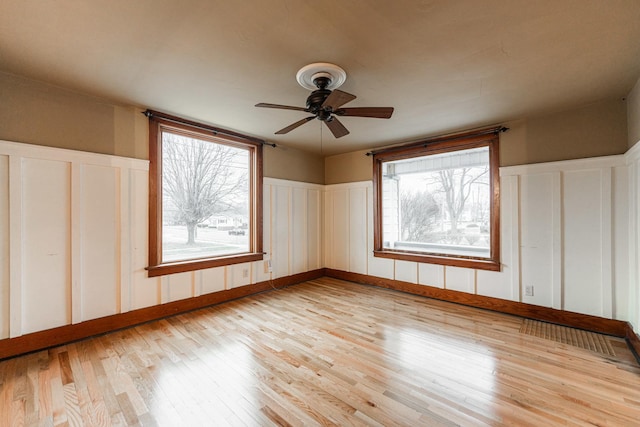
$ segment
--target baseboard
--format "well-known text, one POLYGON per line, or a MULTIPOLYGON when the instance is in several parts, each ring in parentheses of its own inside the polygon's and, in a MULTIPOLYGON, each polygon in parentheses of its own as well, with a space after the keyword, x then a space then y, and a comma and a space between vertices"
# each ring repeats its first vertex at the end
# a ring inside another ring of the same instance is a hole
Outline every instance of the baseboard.
POLYGON ((628 322, 561 310, 491 297, 444 289, 361 274, 331 269, 325 269, 326 276, 353 282, 378 286, 436 299, 523 317, 605 334, 627 339, 627 342, 631 345, 630 335, 634 335, 637 347, 633 347, 636 353, 640 353, 640 341, 628 322))
POLYGON ((640 337, 635 332, 631 324, 627 322, 627 327, 626 334, 625 338, 636 359, 640 364, 640 337))
POLYGON ((44 349, 54 346, 64 344, 162 318, 256 294, 276 288, 282 288, 324 276, 324 268, 311 271, 223 291, 131 311, 74 324, 28 334, 13 338, 0 340, 0 360, 11 357, 44 349))

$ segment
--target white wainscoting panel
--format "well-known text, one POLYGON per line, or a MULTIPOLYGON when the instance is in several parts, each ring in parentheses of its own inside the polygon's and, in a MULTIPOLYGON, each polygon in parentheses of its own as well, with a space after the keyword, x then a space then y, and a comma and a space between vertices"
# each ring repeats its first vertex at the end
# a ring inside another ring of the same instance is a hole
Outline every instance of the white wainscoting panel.
POLYGON ((71 322, 71 163, 57 160, 22 158, 22 165, 22 299, 22 332, 27 333, 64 325, 71 322))
POLYGON ((501 168, 501 271, 495 272, 390 260, 373 256, 373 218, 372 185, 369 181, 325 186, 325 238, 327 267, 362 273, 361 252, 362 233, 366 230, 367 257, 366 275, 399 280, 430 286, 623 320, 638 319, 637 308, 640 304, 637 285, 630 286, 640 274, 638 263, 631 267, 626 246, 632 246, 638 254, 638 224, 634 234, 629 238, 629 208, 635 213, 635 222, 640 221, 637 205, 629 206, 629 198, 636 199, 640 183, 633 165, 628 172, 623 155, 501 168), (360 188, 367 188, 366 210, 361 209, 363 193, 360 188), (533 296, 527 296, 524 289, 533 285, 533 296), (344 250, 348 250, 349 264, 345 260, 344 250), (355 240, 344 236, 360 236, 355 240), (633 303, 625 303, 627 297, 633 303))
POLYGON ((147 278, 148 242, 148 161, 4 141, 0 141, 0 189, 0 229, 0 339, 12 337, 220 291, 324 267, 322 249, 323 185, 264 178, 264 220, 263 229, 265 260, 273 260, 273 274, 262 261, 152 278, 147 278))
POLYGON ((389 279, 393 279, 395 276, 395 262, 391 259, 376 257, 373 256, 373 246, 374 248, 373 233, 374 228, 373 219, 373 186, 371 182, 359 183, 359 185, 365 185, 367 189, 367 204, 366 221, 363 219, 355 221, 354 226, 366 227, 367 231, 367 236, 368 274, 374 276, 389 279))
POLYGON ((80 191, 80 203, 76 204, 80 208, 79 235, 79 282, 85 285, 79 290, 81 303, 79 321, 83 321, 114 314, 120 312, 120 238, 118 233, 120 213, 120 170, 111 167, 90 165, 81 165, 79 177, 80 191))
POLYGON ((554 305, 552 284, 553 280, 553 232, 554 208, 559 208, 553 204, 554 188, 554 173, 547 173, 535 174, 520 175, 520 178, 520 240, 520 251, 522 280, 521 287, 522 302, 550 307, 554 305), (524 290, 528 287, 533 287, 533 296, 528 296, 524 290))
POLYGON ((445 268, 443 265, 420 263, 418 263, 418 284, 425 285, 438 288, 444 288, 444 276, 445 268))
POLYGON ((326 186, 265 178, 263 240, 266 261, 272 260, 272 274, 263 261, 148 279, 146 272, 148 235, 148 161, 0 141, 0 193, 0 339, 228 289, 324 267, 403 281, 632 321, 637 330, 640 320, 640 261, 640 210, 637 202, 640 190, 640 148, 633 148, 627 155, 501 168, 501 272, 480 271, 373 257, 373 202, 371 181, 326 186), (527 285, 534 285, 534 297, 523 296, 527 285))
MULTIPOLYGON (((564 225, 563 229, 564 291, 564 309, 577 312, 602 316, 605 310, 602 305, 607 302, 610 304, 611 298, 602 298, 605 291, 605 285, 602 280, 603 258, 611 255, 604 252, 606 246, 603 241, 603 213, 605 200, 601 190, 601 175, 600 170, 571 171, 563 174, 563 191, 564 199, 563 207, 564 225)), ((604 238, 610 239, 610 234, 604 238)), ((610 305, 605 311, 610 311, 610 305)))
POLYGON ((416 262, 397 260, 399 261, 395 261, 395 280, 413 283, 418 283, 418 263, 416 262))
MULTIPOLYGON (((640 140, 625 154, 625 159, 628 166, 627 172, 628 176, 628 207, 629 216, 628 245, 627 249, 629 254, 628 283, 626 303, 618 297, 615 299, 625 308, 620 308, 621 312, 625 313, 627 317, 615 317, 631 321, 636 333, 640 333, 640 201, 640 140)), ((617 295, 617 286, 613 285, 617 295)), ((615 277, 620 277, 617 270, 615 277)))
POLYGON ((291 193, 291 234, 293 237, 291 241, 292 274, 297 274, 307 271, 308 261, 308 234, 307 221, 294 220, 297 218, 306 219, 308 215, 308 202, 307 198, 308 194, 307 190, 303 188, 292 188, 291 193))
POLYGON ((459 291, 469 293, 475 293, 475 270, 466 268, 452 267, 447 266, 445 270, 445 288, 449 290, 459 291))
POLYGON ((10 278, 10 229, 9 225, 10 221, 9 212, 10 189, 9 184, 9 156, 4 155, 0 155, 0 339, 4 339, 9 337, 10 313, 10 294, 9 290, 10 278))
POLYGON ((367 218, 367 187, 357 187, 348 189, 349 202, 348 213, 349 217, 348 240, 349 255, 348 259, 349 263, 348 271, 361 274, 367 274, 367 228, 365 223, 358 226, 357 222, 367 218))
POLYGON ((307 209, 306 213, 307 225, 307 245, 308 267, 308 271, 316 270, 324 267, 323 256, 322 231, 323 199, 323 192, 319 185, 317 188, 307 188, 307 209))
POLYGON ((225 267, 218 267, 216 268, 207 269, 196 272, 196 282, 200 289, 199 295, 204 295, 225 290, 225 267))

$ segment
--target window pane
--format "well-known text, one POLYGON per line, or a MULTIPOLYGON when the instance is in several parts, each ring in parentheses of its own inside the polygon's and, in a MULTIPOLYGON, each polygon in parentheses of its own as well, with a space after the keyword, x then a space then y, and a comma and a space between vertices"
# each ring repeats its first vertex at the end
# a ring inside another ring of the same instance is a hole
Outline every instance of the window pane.
POLYGON ((249 216, 250 198, 249 176, 250 164, 250 157, 248 149, 202 140, 164 131, 162 135, 162 262, 180 261, 250 252, 250 220, 249 216))
POLYGON ((490 224, 491 196, 489 154, 489 147, 483 147, 393 161, 382 162, 382 248, 416 252, 480 258, 490 258, 491 236, 490 224))

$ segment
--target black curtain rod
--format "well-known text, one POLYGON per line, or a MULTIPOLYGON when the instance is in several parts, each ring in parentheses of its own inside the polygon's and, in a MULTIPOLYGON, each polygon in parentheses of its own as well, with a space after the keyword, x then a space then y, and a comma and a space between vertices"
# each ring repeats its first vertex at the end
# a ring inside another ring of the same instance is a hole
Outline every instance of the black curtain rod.
POLYGON ((245 135, 216 127, 195 122, 189 120, 174 116, 148 109, 142 112, 147 118, 157 117, 165 120, 174 122, 175 123, 184 124, 202 129, 210 132, 214 135, 221 135, 244 139, 257 143, 270 146, 276 148, 276 143, 271 143, 261 139, 245 135))
POLYGON ((509 130, 509 128, 502 126, 479 129, 476 131, 472 131, 454 134, 447 134, 428 138, 421 141, 417 141, 395 146, 375 150, 365 153, 366 156, 370 156, 381 153, 386 153, 413 147, 425 147, 432 143, 437 142, 449 141, 457 139, 493 134, 497 134, 505 132, 509 130))

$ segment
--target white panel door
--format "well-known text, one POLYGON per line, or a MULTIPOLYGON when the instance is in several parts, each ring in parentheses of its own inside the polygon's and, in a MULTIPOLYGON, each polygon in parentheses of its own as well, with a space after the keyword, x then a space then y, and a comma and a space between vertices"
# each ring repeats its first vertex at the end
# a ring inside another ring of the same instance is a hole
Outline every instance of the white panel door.
POLYGON ((71 166, 68 162, 31 159, 23 159, 22 164, 22 294, 22 334, 53 328, 71 323, 71 166))

